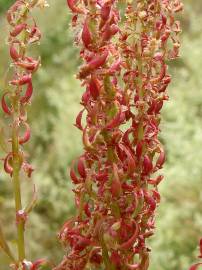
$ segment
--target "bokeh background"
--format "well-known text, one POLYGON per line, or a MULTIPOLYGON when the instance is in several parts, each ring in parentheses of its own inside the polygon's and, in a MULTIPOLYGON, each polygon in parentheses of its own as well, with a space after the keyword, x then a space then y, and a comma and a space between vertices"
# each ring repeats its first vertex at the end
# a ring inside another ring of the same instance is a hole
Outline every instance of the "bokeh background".
MULTIPOLYGON (((66 0, 49 0, 50 7, 44 11, 38 11, 35 15, 43 34, 43 38, 39 47, 34 50, 42 56, 42 66, 35 76, 34 83, 35 89, 32 105, 29 109, 29 118, 32 130, 32 138, 26 150, 29 155, 29 159, 35 168, 33 179, 38 188, 38 203, 27 224, 26 231, 27 254, 29 258, 34 259, 45 256, 52 259, 56 263, 63 257, 63 250, 57 240, 57 233, 60 227, 67 218, 74 214, 74 202, 71 184, 67 172, 72 160, 82 152, 81 133, 73 126, 74 120, 80 107, 79 102, 83 90, 75 78, 75 74, 80 63, 78 50, 73 43, 73 33, 69 27, 70 19, 70 14, 66 8, 66 0)), ((170 64, 169 69, 173 79, 169 88, 170 100, 164 107, 163 112, 161 139, 165 146, 167 154, 167 161, 164 167, 165 180, 160 186, 162 201, 157 213, 157 230, 150 243, 153 249, 150 270, 185 270, 194 260, 198 253, 197 247, 198 241, 202 233, 202 0, 184 0, 185 11, 180 18, 183 27, 181 57, 170 64)), ((10 179, 3 171, 1 165, 0 174, 0 218, 12 249, 16 249, 12 188, 10 179)), ((5 19, 5 11, 15 0, 0 0, 0 81, 1 93, 3 89, 3 79, 8 66, 8 56, 6 42, 6 36, 8 29, 5 19)), ((32 180, 24 179, 23 188, 24 204, 28 199, 32 190, 32 180)), ((0 252, 0 270, 8 270, 7 258, 0 252)), ((1 112, 0 122, 1 128, 4 124, 4 117, 1 112)), ((1 159, 4 152, 0 152, 1 159)))

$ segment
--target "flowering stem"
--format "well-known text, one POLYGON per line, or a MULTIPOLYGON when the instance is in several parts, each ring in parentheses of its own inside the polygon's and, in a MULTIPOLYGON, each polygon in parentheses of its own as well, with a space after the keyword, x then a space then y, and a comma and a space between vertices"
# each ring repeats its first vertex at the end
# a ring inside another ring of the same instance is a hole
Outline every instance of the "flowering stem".
MULTIPOLYGON (((18 134, 18 130, 16 124, 15 124, 17 120, 16 116, 17 113, 13 115, 13 123, 12 138, 12 142, 13 162, 13 186, 15 199, 15 203, 16 215, 17 217, 17 214, 22 208, 21 191, 19 174, 20 168, 19 147, 18 134)), ((21 218, 21 220, 17 221, 16 225, 17 227, 17 235, 18 253, 18 257, 20 262, 24 260, 25 256, 24 234, 24 222, 21 218)))
POLYGON ((40 65, 40 57, 36 59, 28 55, 28 47, 34 43, 38 43, 41 38, 41 32, 37 26, 34 18, 32 17, 31 12, 34 7, 38 7, 42 8, 48 5, 45 0, 36 0, 28 1, 16 0, 7 12, 7 20, 10 27, 10 33, 8 39, 10 56, 12 61, 11 65, 13 69, 12 76, 8 82, 6 91, 3 95, 1 101, 2 108, 4 113, 12 118, 12 123, 9 127, 9 148, 4 159, 4 170, 11 176, 13 184, 13 191, 14 195, 17 233, 17 238, 18 260, 13 259, 5 241, 0 234, 0 245, 12 260, 15 264, 10 266, 16 270, 29 269, 37 269, 40 265, 45 263, 45 260, 41 259, 33 263, 25 259, 25 241, 24 237, 25 229, 25 225, 27 218, 34 206, 36 201, 36 190, 34 185, 32 197, 27 206, 22 206, 21 179, 25 175, 30 178, 34 169, 28 162, 23 151, 23 145, 29 141, 31 135, 31 131, 27 119, 27 107, 31 102, 33 92, 32 75, 36 72, 40 65))

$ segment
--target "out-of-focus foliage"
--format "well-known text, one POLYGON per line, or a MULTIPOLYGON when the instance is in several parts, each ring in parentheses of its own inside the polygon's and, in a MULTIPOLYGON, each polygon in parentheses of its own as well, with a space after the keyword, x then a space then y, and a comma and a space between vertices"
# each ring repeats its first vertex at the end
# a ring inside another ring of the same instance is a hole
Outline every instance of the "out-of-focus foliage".
MULTIPOLYGON (((43 37, 40 47, 35 49, 42 55, 42 66, 35 78, 35 92, 32 104, 29 111, 29 117, 32 129, 32 139, 26 149, 35 168, 33 178, 38 188, 39 198, 38 203, 27 225, 28 256, 33 259, 46 256, 57 262, 63 255, 63 251, 57 242, 56 233, 62 224, 74 211, 72 187, 67 172, 70 163, 81 151, 81 142, 80 133, 73 125, 76 115, 80 107, 79 102, 82 90, 74 75, 80 60, 78 52, 72 42, 72 33, 69 27, 70 19, 65 0, 50 0, 50 8, 36 14, 38 22, 42 29, 43 37)), ((152 253, 151 270, 186 270, 197 254, 197 242, 202 233, 202 161, 202 73, 202 51, 201 47, 202 41, 202 5, 201 0, 184 0, 185 10, 181 19, 183 28, 181 58, 170 65, 170 71, 173 77, 173 82, 170 87, 170 100, 165 106, 162 124, 162 140, 165 145, 167 153, 167 163, 164 170, 165 180, 161 185, 162 201, 158 212, 156 233, 151 243, 152 253)), ((12 192, 12 184, 1 169, 0 176, 0 217, 3 222, 11 247, 15 249, 14 235, 15 231, 12 192)), ((3 89, 3 77, 8 66, 7 61, 8 57, 5 41, 7 29, 3 13, 12 1, 0 0, 0 27, 1 31, 0 40, 0 85, 3 89)), ((27 199, 31 192, 31 181, 26 178, 23 182, 24 195, 27 199)), ((0 269, 6 270, 7 259, 0 252, 0 269)))

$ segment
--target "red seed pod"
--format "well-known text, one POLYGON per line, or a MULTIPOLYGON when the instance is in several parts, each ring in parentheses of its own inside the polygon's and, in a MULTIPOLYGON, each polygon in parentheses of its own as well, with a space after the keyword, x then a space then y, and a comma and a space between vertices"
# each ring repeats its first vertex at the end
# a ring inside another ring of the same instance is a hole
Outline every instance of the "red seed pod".
POLYGON ((6 157, 4 160, 4 168, 5 172, 11 175, 12 175, 13 171, 13 166, 12 168, 11 164, 13 160, 13 153, 10 152, 6 157))
POLYGON ((28 123, 24 122, 23 123, 26 129, 24 135, 23 136, 19 138, 19 144, 23 144, 27 142, 28 141, 29 141, 31 135, 31 131, 29 126, 28 123))
POLYGON ((133 133, 134 131, 134 130, 132 127, 128 129, 124 134, 122 138, 122 141, 128 146, 130 146, 131 143, 129 137, 130 133, 133 133))
POLYGON ((121 70, 121 66, 122 62, 120 58, 116 60, 111 66, 109 70, 109 74, 111 75, 115 73, 115 72, 119 72, 121 70))
POLYGON ((78 171, 80 175, 82 178, 86 178, 86 170, 84 162, 84 157, 80 157, 78 160, 78 164, 77 165, 78 171))
POLYGON ((114 162, 113 164, 113 173, 111 187, 111 192, 113 197, 116 197, 120 196, 122 190, 121 185, 121 184, 118 172, 118 168, 116 164, 114 162))
POLYGON ((166 73, 167 65, 165 64, 163 64, 161 68, 161 70, 159 76, 158 81, 160 81, 165 77, 166 73))
POLYGON ((158 169, 161 169, 165 161, 165 152, 162 148, 161 151, 156 163, 156 166, 154 166, 158 169))
POLYGON ((138 161, 140 161, 140 160, 142 153, 143 149, 144 141, 142 141, 142 140, 138 142, 136 148, 136 156, 138 161))
POLYGON ((157 102, 155 106, 155 113, 158 114, 159 114, 161 109, 162 109, 163 105, 163 101, 161 100, 157 102))
POLYGON ((99 68, 99 67, 104 65, 108 56, 108 52, 105 50, 103 53, 96 56, 95 57, 95 58, 91 60, 88 64, 91 69, 91 70, 99 68))
POLYGON ((29 102, 31 97, 32 97, 33 89, 32 82, 30 81, 28 85, 24 96, 20 98, 20 102, 24 104, 24 103, 28 103, 29 102))
POLYGON ((107 21, 109 17, 111 9, 111 5, 110 1, 106 1, 108 2, 105 2, 101 9, 101 17, 103 21, 107 21))
POLYGON ((168 85, 171 81, 171 77, 168 75, 167 75, 163 78, 162 82, 164 82, 162 83, 168 85))
POLYGON ((153 179, 149 179, 148 182, 149 184, 157 186, 163 179, 164 177, 161 175, 160 174, 157 178, 153 179))
POLYGON ((153 198, 158 202, 156 203, 160 203, 161 198, 160 193, 156 190, 152 190, 153 196, 153 198))
POLYGON ((90 92, 88 88, 84 93, 82 97, 82 103, 85 105, 87 105, 90 99, 90 92))
POLYGON ((90 239, 82 237, 78 237, 78 239, 75 243, 74 248, 75 251, 80 251, 80 252, 84 250, 85 248, 90 246, 92 243, 90 239))
POLYGON ((10 32, 10 35, 13 37, 15 37, 21 33, 25 28, 26 30, 26 24, 25 23, 21 23, 21 24, 16 25, 13 30, 14 31, 10 32))
POLYGON ((7 20, 10 25, 15 26, 15 20, 13 23, 14 18, 15 18, 14 14, 20 7, 25 5, 24 1, 20 0, 17 0, 10 8, 7 13, 7 20))
POLYGON ((84 44, 84 45, 87 49, 92 43, 92 39, 91 34, 89 29, 88 20, 86 20, 83 27, 82 36, 82 40, 84 44))
POLYGON ((92 76, 90 81, 89 84, 89 89, 90 93, 94 100, 96 100, 100 94, 100 90, 101 86, 99 80, 94 76, 92 76))
POLYGON ((145 155, 144 157, 143 164, 144 170, 143 170, 145 174, 147 174, 151 173, 151 172, 153 169, 152 161, 150 159, 148 155, 145 155))
POLYGON ((8 106, 5 100, 5 96, 10 93, 8 92, 7 92, 3 94, 1 102, 2 108, 4 112, 5 113, 9 115, 11 115, 12 111, 8 106))
POLYGON ((91 213, 90 208, 88 203, 85 203, 84 208, 84 209, 86 216, 90 218, 91 217, 91 213))
POLYGON ((10 55, 13 60, 16 61, 20 58, 20 56, 15 47, 13 43, 12 42, 10 49, 10 55))
POLYGON ((128 165, 127 170, 129 175, 133 173, 134 173, 134 172, 136 168, 136 163, 134 158, 132 154, 128 148, 122 144, 119 144, 120 149, 126 154, 127 158, 126 160, 128 165))
POLYGON ((82 123, 81 124, 82 118, 82 116, 85 109, 84 109, 80 111, 76 118, 76 124, 75 125, 78 129, 83 130, 82 123))
POLYGON ((102 41, 104 42, 110 40, 112 36, 116 34, 119 30, 119 27, 116 25, 110 25, 108 22, 105 27, 104 31, 102 35, 102 41))
POLYGON ((90 72, 104 65, 106 61, 108 56, 108 52, 106 50, 101 54, 99 54, 94 57, 89 63, 88 61, 88 64, 82 67, 81 68, 80 72, 79 74, 80 78, 84 78, 89 75, 90 72))
POLYGON ((26 56, 25 60, 16 62, 15 64, 20 67, 24 68, 28 71, 29 71, 33 72, 37 70, 40 64, 40 60, 34 60, 33 58, 27 57, 26 56))
POLYGON ((156 203, 154 199, 151 195, 147 194, 149 193, 147 192, 144 193, 145 200, 149 205, 150 209, 149 207, 149 211, 153 211, 152 212, 156 209, 156 203))
POLYGON ((70 170, 70 176, 72 180, 73 183, 75 184, 79 184, 80 182, 79 178, 77 177, 72 167, 70 170))
POLYGON ((119 110, 115 117, 106 125, 107 130, 108 129, 112 129, 120 125, 125 119, 125 113, 126 112, 122 111, 122 108, 118 102, 117 105, 119 108, 119 110))
POLYGON ((139 225, 135 222, 134 221, 135 227, 134 232, 131 238, 129 238, 126 242, 122 243, 119 247, 119 249, 123 250, 127 250, 133 246, 138 236, 139 232, 139 225))
POLYGON ((12 80, 10 83, 10 84, 15 85, 22 85, 26 84, 30 82, 32 78, 31 74, 25 74, 27 75, 23 75, 20 79, 16 80, 12 80))

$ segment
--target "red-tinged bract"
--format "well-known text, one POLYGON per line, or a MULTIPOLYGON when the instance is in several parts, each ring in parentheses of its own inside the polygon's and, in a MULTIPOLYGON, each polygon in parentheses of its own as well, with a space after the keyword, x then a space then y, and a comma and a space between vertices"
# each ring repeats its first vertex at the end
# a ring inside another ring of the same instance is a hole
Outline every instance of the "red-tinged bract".
POLYGON ((83 139, 84 153, 74 162, 69 174, 73 182, 77 212, 76 216, 65 223, 59 234, 60 240, 67 249, 67 253, 60 265, 54 269, 59 270, 86 270, 91 269, 124 270, 130 269, 147 270, 149 266, 150 249, 147 244, 147 238, 154 234, 155 224, 155 212, 160 200, 158 185, 164 177, 158 174, 158 170, 162 168, 165 161, 165 152, 158 138, 160 129, 160 114, 164 101, 168 100, 167 87, 171 80, 166 62, 179 56, 179 37, 180 29, 179 22, 175 20, 175 13, 183 9, 180 0, 147 0, 122 1, 122 13, 118 0, 81 0, 79 1, 67 1, 70 9, 73 13, 72 26, 80 30, 75 38, 76 43, 81 46, 81 55, 83 62, 77 77, 85 88, 81 103, 84 109, 76 117, 76 125, 83 133, 83 139))

